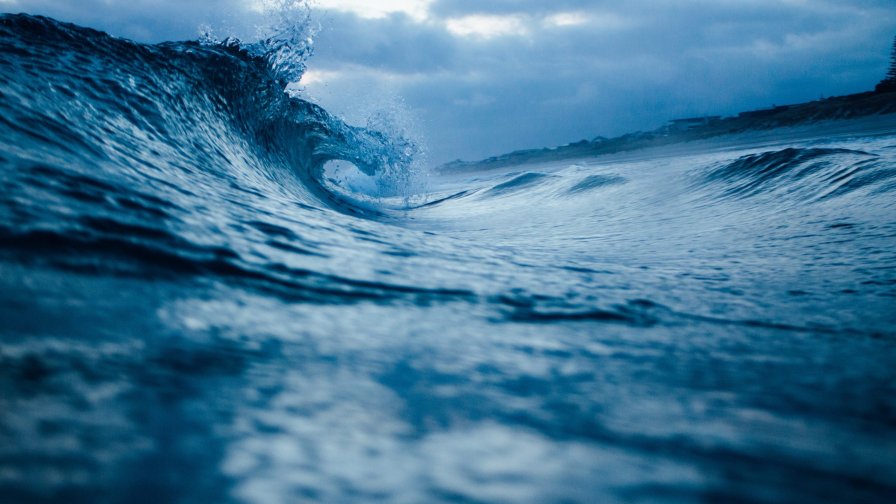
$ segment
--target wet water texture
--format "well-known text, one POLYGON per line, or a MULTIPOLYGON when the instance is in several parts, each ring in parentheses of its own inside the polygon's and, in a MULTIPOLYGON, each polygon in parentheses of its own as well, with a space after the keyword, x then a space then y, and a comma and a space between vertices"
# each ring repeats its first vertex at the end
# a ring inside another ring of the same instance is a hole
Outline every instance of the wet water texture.
POLYGON ((499 170, 407 175, 415 147, 404 139, 345 125, 314 104, 285 95, 268 47, 189 43, 140 45, 42 18, 3 15, 0 25, 0 194, 0 496, 4 502, 686 502, 886 502, 896 491, 896 133, 806 140, 679 153, 589 159, 499 170))

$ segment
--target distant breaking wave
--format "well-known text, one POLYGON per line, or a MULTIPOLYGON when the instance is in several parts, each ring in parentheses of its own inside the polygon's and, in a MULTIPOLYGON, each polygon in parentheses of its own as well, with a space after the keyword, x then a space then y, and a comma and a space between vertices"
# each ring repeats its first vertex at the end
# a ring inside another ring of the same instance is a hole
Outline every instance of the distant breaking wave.
POLYGON ((854 150, 830 148, 788 148, 782 150, 746 155, 730 163, 715 169, 706 175, 706 182, 722 185, 724 195, 743 198, 764 195, 792 198, 796 197, 811 200, 837 197, 862 189, 873 191, 893 191, 896 168, 876 155, 854 150))

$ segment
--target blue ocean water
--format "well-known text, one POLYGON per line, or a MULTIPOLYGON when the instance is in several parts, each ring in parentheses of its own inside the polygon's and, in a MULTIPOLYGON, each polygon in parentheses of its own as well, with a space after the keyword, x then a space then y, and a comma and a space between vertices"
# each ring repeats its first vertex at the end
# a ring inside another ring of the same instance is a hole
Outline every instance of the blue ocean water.
POLYGON ((425 171, 415 166, 416 144, 394 132, 348 126, 320 107, 282 91, 301 66, 302 44, 174 43, 143 45, 40 17, 0 16, 0 382, 0 497, 7 502, 885 502, 896 494, 896 121, 889 132, 750 141, 749 134, 726 146, 712 144, 490 170, 425 171))

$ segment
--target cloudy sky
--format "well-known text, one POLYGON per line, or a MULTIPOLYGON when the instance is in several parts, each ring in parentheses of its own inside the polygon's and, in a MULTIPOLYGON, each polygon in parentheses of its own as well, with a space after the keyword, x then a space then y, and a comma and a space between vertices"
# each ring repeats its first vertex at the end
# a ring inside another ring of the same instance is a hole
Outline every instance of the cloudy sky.
MULTIPOLYGON (((457 158, 476 159, 517 149, 559 145, 583 139, 655 128, 671 118, 708 114, 729 114, 748 109, 868 90, 885 74, 896 26, 896 4, 889 0, 312 0, 314 17, 321 27, 303 84, 309 97, 353 123, 362 123, 368 114, 400 105, 409 124, 424 137, 432 164, 457 158)), ((262 20, 260 4, 268 0, 0 0, 0 11, 44 14, 145 42, 196 38, 199 25, 211 25, 217 33, 250 36, 262 20)))

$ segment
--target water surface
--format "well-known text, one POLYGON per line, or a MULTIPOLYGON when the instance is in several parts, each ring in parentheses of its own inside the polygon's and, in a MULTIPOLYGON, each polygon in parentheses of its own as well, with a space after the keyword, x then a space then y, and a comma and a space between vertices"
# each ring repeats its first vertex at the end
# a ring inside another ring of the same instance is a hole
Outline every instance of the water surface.
POLYGON ((820 131, 803 140, 513 167, 503 170, 408 173, 415 147, 405 139, 345 125, 312 103, 286 96, 264 48, 190 43, 140 45, 42 18, 3 15, 0 25, 0 173, 0 497, 11 502, 883 502, 896 491, 896 309, 896 132, 832 137, 820 131))

